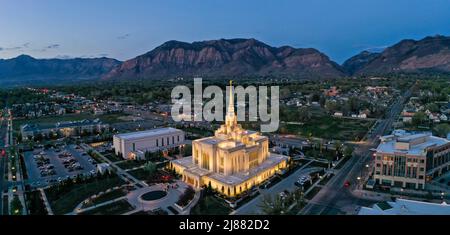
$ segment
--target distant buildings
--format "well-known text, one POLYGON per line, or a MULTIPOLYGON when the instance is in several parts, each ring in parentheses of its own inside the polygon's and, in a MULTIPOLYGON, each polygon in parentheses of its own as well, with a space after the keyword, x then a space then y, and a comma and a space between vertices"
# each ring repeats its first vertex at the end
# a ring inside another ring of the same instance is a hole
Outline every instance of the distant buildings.
POLYGON ((326 96, 333 97, 338 95, 339 93, 339 91, 336 86, 334 86, 332 87, 324 90, 324 95, 326 96))
POLYGON ((101 132, 109 128, 109 125, 102 122, 98 119, 90 120, 86 120, 77 121, 59 122, 52 126, 42 126, 38 124, 26 124, 21 126, 20 129, 23 140, 31 139, 37 137, 50 138, 54 135, 67 137, 69 136, 82 135, 85 133, 101 132))
POLYGON ((404 131, 398 131, 392 135, 381 137, 382 141, 376 149, 375 168, 374 178, 377 184, 414 189, 425 189, 425 184, 432 179, 441 175, 450 169, 450 141, 446 139, 433 136, 429 133, 410 134, 404 131))
POLYGON ((127 133, 115 135, 113 137, 113 143, 116 155, 121 156, 125 159, 145 159, 145 152, 152 152, 161 151, 173 148, 178 147, 184 144, 185 138, 184 132, 180 130, 173 128, 158 128, 160 129, 155 129, 143 131, 127 133))
POLYGON ((358 215, 450 215, 450 206, 444 202, 439 204, 437 203, 433 203, 417 201, 402 199, 397 199, 393 202, 384 202, 378 203, 370 207, 363 207, 359 210, 358 215))

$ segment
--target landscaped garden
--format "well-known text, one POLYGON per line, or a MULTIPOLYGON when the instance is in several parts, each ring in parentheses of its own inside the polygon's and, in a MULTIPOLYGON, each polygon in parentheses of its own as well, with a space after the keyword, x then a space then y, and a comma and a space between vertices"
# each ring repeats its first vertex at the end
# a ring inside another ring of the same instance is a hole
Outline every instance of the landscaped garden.
POLYGON ((45 215, 48 213, 46 209, 45 205, 40 192, 40 191, 35 190, 37 191, 26 192, 25 195, 27 207, 30 215, 45 215))
POLYGON ((116 186, 120 186, 125 182, 116 175, 109 175, 111 176, 106 176, 81 180, 77 180, 75 183, 71 180, 67 180, 60 184, 51 187, 46 189, 45 192, 50 203, 52 209, 55 214, 65 214, 70 212, 80 203, 91 196, 107 190, 116 186))
POLYGON ((122 169, 126 170, 127 169, 131 169, 133 168, 142 166, 145 162, 143 161, 131 160, 127 160, 116 164, 116 165, 122 169))
POLYGON ((82 208, 85 208, 93 206, 105 202, 116 199, 120 197, 124 196, 127 194, 127 190, 123 188, 118 188, 120 189, 115 189, 108 192, 102 194, 93 199, 89 200, 88 202, 83 204, 82 208))
POLYGON ((134 209, 134 208, 131 204, 130 205, 126 199, 124 199, 116 202, 115 202, 102 206, 80 213, 80 215, 120 215, 124 213, 128 212, 134 209))
POLYGON ((207 195, 201 199, 200 200, 197 205, 194 206, 191 210, 191 214, 194 215, 227 215, 231 212, 231 208, 229 208, 225 202, 219 199, 212 195, 207 195))
POLYGON ((370 128, 374 122, 370 120, 358 119, 353 119, 337 118, 329 116, 322 116, 320 117, 314 118, 302 124, 291 124, 283 123, 280 125, 279 132, 282 134, 294 134, 306 137, 314 137, 327 139, 348 140, 361 140, 362 138, 370 128))

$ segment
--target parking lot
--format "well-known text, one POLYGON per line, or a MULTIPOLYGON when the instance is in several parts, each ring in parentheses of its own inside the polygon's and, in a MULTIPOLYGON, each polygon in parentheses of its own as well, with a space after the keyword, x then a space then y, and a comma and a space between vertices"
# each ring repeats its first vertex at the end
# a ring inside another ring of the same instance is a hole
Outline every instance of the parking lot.
POLYGON ((79 174, 88 175, 96 173, 96 169, 95 162, 83 149, 76 145, 69 145, 45 150, 43 149, 37 149, 23 153, 26 167, 28 174, 28 183, 33 187, 44 187, 50 184, 56 183, 66 179, 69 177, 74 178, 79 174))

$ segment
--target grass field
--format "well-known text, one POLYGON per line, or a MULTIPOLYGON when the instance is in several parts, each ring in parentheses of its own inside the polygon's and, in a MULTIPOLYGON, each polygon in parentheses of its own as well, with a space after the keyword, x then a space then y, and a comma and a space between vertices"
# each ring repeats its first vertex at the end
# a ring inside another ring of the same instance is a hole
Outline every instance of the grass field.
POLYGON ((228 215, 231 211, 231 209, 227 206, 226 206, 225 202, 219 201, 220 200, 213 196, 206 196, 200 200, 199 203, 192 208, 191 213, 193 215, 228 215))
POLYGON ((137 169, 129 171, 127 172, 136 178, 140 180, 147 180, 148 176, 148 173, 142 168, 138 168, 140 169, 137 169))
POLYGON ((90 201, 89 203, 85 204, 84 204, 82 208, 86 208, 97 204, 101 204, 101 203, 115 199, 126 195, 126 191, 122 188, 119 188, 103 194, 90 201))
POLYGON ((25 195, 26 199, 27 207, 29 210, 29 214, 32 215, 47 215, 47 211, 42 198, 41 195, 40 191, 39 191, 35 190, 37 191, 26 192, 25 195))
POLYGON ((59 116, 55 116, 43 117, 32 119, 15 119, 13 122, 13 129, 18 130, 21 125, 28 124, 39 124, 44 126, 48 125, 52 125, 57 122, 72 121, 79 121, 85 119, 94 119, 98 118, 102 121, 109 124, 123 121, 118 118, 126 114, 113 114, 95 115, 88 113, 82 113, 80 114, 68 114, 59 116))
POLYGON ((108 189, 116 186, 120 186, 123 182, 119 177, 115 176, 111 178, 98 179, 91 182, 86 182, 72 185, 63 189, 58 189, 58 187, 54 187, 46 189, 45 192, 47 196, 54 213, 57 214, 65 214, 70 212, 80 203, 84 200, 91 196, 100 192, 106 191, 108 189))
POLYGON ((125 199, 109 204, 90 210, 80 213, 80 215, 120 215, 134 209, 135 208, 126 201, 125 199))
POLYGON ((122 169, 127 170, 125 169, 130 169, 141 166, 146 162, 144 161, 138 161, 132 160, 129 160, 125 161, 115 164, 122 169))
POLYGON ((307 137, 311 136, 315 137, 328 139, 351 140, 358 140, 362 138, 366 133, 374 122, 370 120, 356 119, 350 119, 336 118, 329 116, 323 116, 321 117, 313 118, 309 121, 302 124, 291 124, 281 123, 280 125, 279 132, 282 134, 293 134, 302 136, 307 137))
POLYGON ((307 194, 305 196, 306 199, 311 200, 321 189, 322 188, 315 186, 317 187, 312 188, 310 192, 307 194))

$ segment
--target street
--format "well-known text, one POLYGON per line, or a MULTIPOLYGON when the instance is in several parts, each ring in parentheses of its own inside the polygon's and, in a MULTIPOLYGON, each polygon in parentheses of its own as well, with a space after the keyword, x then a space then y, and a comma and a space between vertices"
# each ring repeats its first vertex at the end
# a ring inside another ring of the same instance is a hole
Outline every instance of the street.
POLYGON ((232 214, 240 215, 259 214, 259 206, 261 203, 264 195, 270 195, 275 196, 284 191, 285 189, 291 192, 298 188, 294 183, 298 180, 300 176, 304 175, 308 175, 313 172, 321 170, 323 168, 313 167, 307 167, 312 161, 305 164, 293 173, 286 178, 283 179, 272 187, 268 189, 260 189, 261 194, 256 197, 247 203, 243 205, 231 213, 232 214))
MULTIPOLYGON (((6 170, 7 162, 7 155, 3 156, 0 156, 0 169, 1 173, 0 186, 0 193, 1 197, 0 204, 0 216, 3 212, 3 193, 6 188, 7 190, 7 181, 5 181, 5 179, 4 175, 6 170)), ((6 135, 7 123, 1 116, 0 124, 0 151, 2 150, 1 149, 5 149, 5 143, 6 135)))
POLYGON ((309 215, 334 214, 344 213, 345 214, 353 212, 359 206, 367 206, 373 204, 375 201, 358 198, 351 192, 359 183, 357 179, 362 173, 367 164, 370 165, 371 159, 371 149, 377 146, 379 142, 379 136, 384 135, 386 131, 389 131, 393 123, 403 108, 404 102, 410 97, 413 87, 412 87, 404 93, 401 98, 395 101, 391 106, 391 108, 387 114, 387 118, 380 121, 371 134, 368 134, 366 141, 355 149, 353 156, 344 166, 316 196, 304 207, 300 213, 309 215), (347 180, 352 184, 349 188, 342 187, 347 180))

